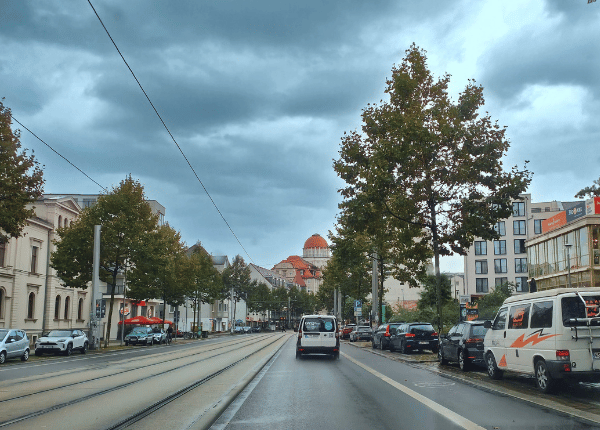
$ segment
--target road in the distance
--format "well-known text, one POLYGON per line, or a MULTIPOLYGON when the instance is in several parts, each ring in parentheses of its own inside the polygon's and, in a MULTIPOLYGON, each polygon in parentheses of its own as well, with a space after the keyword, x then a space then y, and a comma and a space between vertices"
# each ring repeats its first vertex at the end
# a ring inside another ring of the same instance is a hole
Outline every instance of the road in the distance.
POLYGON ((211 430, 264 429, 451 429, 459 428, 480 429, 585 429, 600 428, 514 398, 492 393, 442 376, 424 369, 403 363, 347 345, 342 345, 342 357, 338 360, 323 356, 313 356, 295 360, 294 338, 291 338, 263 371, 211 428, 211 430))

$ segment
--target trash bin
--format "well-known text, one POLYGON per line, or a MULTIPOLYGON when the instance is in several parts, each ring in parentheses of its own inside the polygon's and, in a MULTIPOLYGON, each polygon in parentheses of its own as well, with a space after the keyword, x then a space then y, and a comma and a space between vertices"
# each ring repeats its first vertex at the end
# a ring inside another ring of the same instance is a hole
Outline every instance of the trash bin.
POLYGON ((203 331, 201 332, 202 338, 206 338, 208 337, 208 333, 207 331, 203 331))

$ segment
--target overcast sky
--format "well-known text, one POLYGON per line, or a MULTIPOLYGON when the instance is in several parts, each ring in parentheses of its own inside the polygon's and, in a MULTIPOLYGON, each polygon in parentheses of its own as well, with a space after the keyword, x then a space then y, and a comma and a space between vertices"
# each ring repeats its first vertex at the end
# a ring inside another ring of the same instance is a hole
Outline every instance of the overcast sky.
MULTIPOLYGON (((454 99, 472 77, 485 88, 486 110, 502 125, 507 125, 511 144, 505 167, 529 161, 534 175, 530 190, 533 201, 572 200, 575 193, 600 177, 600 78, 600 2, 587 4, 587 0, 509 1, 314 1, 290 2, 278 0, 204 1, 91 1, 103 22, 218 207, 249 254, 249 259, 232 235, 145 98, 87 2, 0 0, 0 96, 15 118, 104 187, 115 186, 130 173, 144 185, 147 196, 166 206, 166 219, 190 246, 198 241, 212 254, 241 255, 266 269, 291 255, 301 255, 304 241, 315 232, 325 237, 334 227, 341 183, 332 168, 343 132, 360 128, 361 109, 384 98, 385 80, 413 42, 427 51, 429 67, 435 75, 452 74, 451 89, 454 99)), ((23 129, 22 142, 44 166, 45 193, 98 193, 102 190, 23 129)), ((463 271, 462 259, 442 259, 442 271, 463 271)))

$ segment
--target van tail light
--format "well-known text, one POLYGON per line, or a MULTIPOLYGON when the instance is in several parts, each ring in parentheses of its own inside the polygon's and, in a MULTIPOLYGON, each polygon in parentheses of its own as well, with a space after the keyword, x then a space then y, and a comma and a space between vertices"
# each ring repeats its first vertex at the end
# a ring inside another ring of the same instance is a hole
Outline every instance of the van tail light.
POLYGON ((408 333, 404 336, 407 337, 415 337, 415 334, 411 333, 408 333))
POLYGON ((569 350, 556 350, 556 359, 562 361, 570 361, 570 354, 569 350))

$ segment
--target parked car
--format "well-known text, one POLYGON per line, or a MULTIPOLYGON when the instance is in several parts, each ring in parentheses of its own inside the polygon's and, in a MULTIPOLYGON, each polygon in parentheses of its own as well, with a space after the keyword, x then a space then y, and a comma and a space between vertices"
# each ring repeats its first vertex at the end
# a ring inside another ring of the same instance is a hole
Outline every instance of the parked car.
POLYGON ((342 330, 341 338, 344 339, 349 339, 350 335, 351 332, 356 328, 356 324, 347 324, 342 330))
POLYGON ((466 371, 473 365, 485 366, 484 355, 484 338, 488 329, 484 327, 484 321, 465 321, 456 325, 449 330, 448 334, 440 336, 438 355, 439 360, 441 364, 447 364, 449 361, 458 363, 461 370, 466 371))
POLYGON ((358 326, 357 328, 350 333, 350 339, 348 339, 352 342, 359 341, 371 341, 372 339, 372 329, 368 326, 358 326))
POLYGON ((244 327, 242 326, 235 326, 234 329, 234 333, 244 333, 244 327))
POLYGON ((256 327, 252 327, 252 332, 255 333, 259 333, 261 332, 261 328, 258 326, 254 326, 256 327))
POLYGON ((584 287, 582 288, 559 288, 513 296, 506 299, 500 308, 494 320, 485 324, 489 328, 484 339, 485 359, 489 376, 493 379, 500 379, 505 371, 511 371, 534 376, 537 387, 541 392, 546 393, 552 390, 558 380, 568 380, 591 382, 600 382, 600 311, 600 287, 584 287))
POLYGON ((124 340, 125 346, 132 345, 142 344, 147 345, 153 345, 154 335, 152 328, 148 327, 135 327, 130 333, 125 336, 124 340))
POLYGON ((165 331, 159 328, 154 328, 153 331, 153 344, 159 344, 166 343, 167 341, 167 335, 165 331))
POLYGON ((252 329, 250 326, 244 326, 243 328, 243 332, 246 333, 251 333, 252 329))
POLYGON ((322 354, 330 354, 339 359, 339 349, 340 345, 337 321, 336 317, 332 315, 308 315, 302 317, 299 327, 296 348, 296 358, 300 358, 305 354, 317 353, 322 354))
POLYGON ((20 357, 22 361, 27 361, 29 357, 29 339, 27 335, 23 330, 15 329, 0 329, 0 364, 4 364, 7 359, 20 357))
POLYGON ((372 348, 389 349, 390 341, 391 334, 403 323, 399 322, 397 323, 388 323, 380 325, 377 329, 373 331, 372 340, 372 348))
POLYGON ((67 330, 62 329, 58 330, 53 330, 38 339, 35 344, 35 355, 40 356, 46 353, 63 353, 68 356, 71 355, 74 350, 79 350, 83 355, 87 352, 89 344, 87 336, 82 330, 74 329, 75 330, 69 329, 67 330))
POLYGON ((398 350, 405 354, 415 350, 429 350, 437 354, 439 345, 438 338, 438 334, 430 323, 417 322, 401 324, 390 337, 390 351, 398 350))

